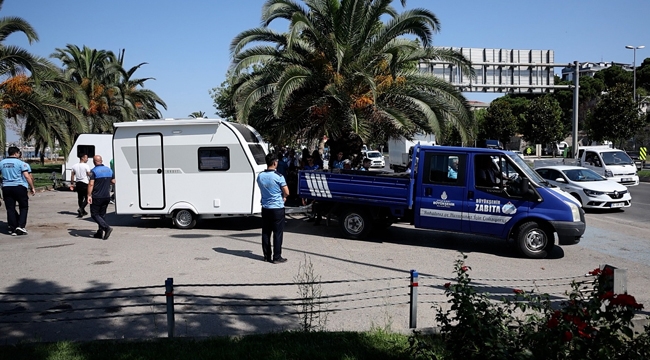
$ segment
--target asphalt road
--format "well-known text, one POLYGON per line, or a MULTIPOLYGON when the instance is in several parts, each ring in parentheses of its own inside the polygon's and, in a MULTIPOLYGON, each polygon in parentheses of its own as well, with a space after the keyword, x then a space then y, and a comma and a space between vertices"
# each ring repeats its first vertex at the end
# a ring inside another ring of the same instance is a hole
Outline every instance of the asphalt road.
MULTIPOLYGON (((27 236, 14 237, 4 234, 5 224, 0 220, 0 300, 15 300, 19 304, 0 301, 0 342, 43 340, 161 337, 166 335, 164 315, 54 323, 47 322, 53 312, 72 317, 85 316, 76 310, 80 303, 62 300, 53 304, 27 302, 28 296, 7 294, 43 292, 54 293, 155 285, 162 285, 167 278, 174 278, 174 284, 238 284, 293 283, 302 261, 309 259, 316 275, 325 281, 344 280, 323 287, 324 294, 360 293, 365 300, 331 305, 334 309, 348 309, 330 314, 327 324, 328 330, 367 330, 375 326, 405 332, 408 328, 408 306, 392 304, 408 301, 408 273, 413 268, 420 272, 421 305, 418 310, 418 328, 434 326, 435 306, 446 306, 441 286, 453 275, 453 266, 461 252, 467 255, 472 277, 482 291, 512 293, 512 288, 535 288, 561 299, 571 280, 554 286, 549 279, 579 278, 602 263, 628 269, 628 289, 641 303, 650 304, 650 226, 636 218, 637 204, 622 212, 588 213, 588 229, 580 244, 556 248, 547 259, 533 260, 519 257, 513 249, 500 240, 419 230, 406 225, 398 225, 377 233, 368 241, 340 239, 336 223, 317 227, 298 214, 287 219, 283 256, 290 260, 283 265, 262 262, 259 217, 205 220, 189 232, 172 228, 169 222, 135 219, 110 213, 107 220, 116 228, 108 241, 91 238, 97 226, 88 218, 76 219, 76 195, 71 192, 40 192, 31 199, 27 236), (7 324, 2 322, 31 320, 30 324, 7 324), (366 279, 383 279, 371 283, 366 279)), ((270 309, 260 310, 272 314, 263 316, 207 315, 177 315, 177 336, 235 335, 297 328, 300 320, 294 315, 285 315, 290 309, 270 309)), ((241 296, 252 299, 296 298, 297 287, 264 286, 258 287, 233 286, 213 289, 197 288, 178 291, 209 291, 208 295, 241 296)), ((99 299, 92 303, 110 314, 127 312, 117 300, 99 299)), ((647 191, 648 185, 642 185, 633 193, 647 191)), ((158 290, 159 300, 164 304, 163 290, 158 290)), ((139 293, 126 291, 135 298, 139 293)))

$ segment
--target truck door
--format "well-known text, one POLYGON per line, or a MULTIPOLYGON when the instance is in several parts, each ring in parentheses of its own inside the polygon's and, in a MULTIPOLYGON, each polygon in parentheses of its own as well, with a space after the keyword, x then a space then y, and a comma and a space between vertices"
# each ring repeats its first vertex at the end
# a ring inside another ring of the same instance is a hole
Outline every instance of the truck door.
POLYGON ((511 222, 516 222, 516 219, 527 214, 531 205, 530 201, 526 200, 522 191, 521 182, 524 174, 515 166, 510 158, 503 154, 475 154, 473 158, 473 169, 470 173, 472 178, 468 192, 465 211, 468 217, 469 232, 478 234, 503 237, 512 226, 511 222))
POLYGON ((425 151, 424 156, 420 155, 422 164, 418 164, 417 169, 422 172, 415 177, 419 180, 416 188, 415 219, 415 227, 448 231, 461 231, 463 224, 463 211, 466 189, 465 184, 467 173, 467 163, 465 154, 459 154, 429 151, 425 151))
POLYGON ((143 133, 136 136, 137 154, 138 178, 139 204, 141 209, 146 209, 157 210, 165 208, 164 184, 164 162, 162 140, 162 134, 156 133, 143 133))

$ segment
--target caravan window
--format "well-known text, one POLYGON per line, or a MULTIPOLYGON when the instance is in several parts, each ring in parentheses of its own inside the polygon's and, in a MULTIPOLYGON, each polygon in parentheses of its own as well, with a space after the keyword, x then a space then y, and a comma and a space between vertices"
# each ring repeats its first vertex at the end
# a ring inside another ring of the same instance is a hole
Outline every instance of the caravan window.
POLYGON ((266 159, 265 161, 266 154, 263 147, 261 145, 257 144, 249 144, 249 149, 250 149, 255 160, 258 166, 259 165, 266 165, 266 159))
POLYGON ((224 171, 229 170, 230 166, 230 160, 229 149, 226 147, 216 147, 214 148, 199 148, 198 152, 199 170, 208 171, 224 171))
POLYGON ((95 146, 93 145, 79 145, 81 144, 77 145, 77 158, 81 158, 82 153, 83 154, 88 155, 88 158, 91 159, 95 156, 95 146))
POLYGON ((239 131, 244 138, 246 142, 251 143, 259 143, 259 140, 255 133, 248 127, 246 125, 235 123, 230 123, 231 125, 239 131))

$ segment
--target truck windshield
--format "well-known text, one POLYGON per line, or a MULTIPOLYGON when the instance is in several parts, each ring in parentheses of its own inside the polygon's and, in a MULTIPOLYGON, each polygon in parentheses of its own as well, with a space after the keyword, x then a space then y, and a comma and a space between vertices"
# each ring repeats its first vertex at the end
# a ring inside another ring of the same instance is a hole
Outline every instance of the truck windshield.
POLYGON ((527 164, 526 165, 525 161, 515 154, 514 156, 507 155, 511 161, 517 164, 524 173, 528 179, 537 184, 544 186, 550 186, 548 182, 545 180, 527 164))
POLYGON ((625 152, 621 151, 611 151, 605 152, 600 153, 601 156, 605 165, 633 165, 634 163, 630 157, 625 152))

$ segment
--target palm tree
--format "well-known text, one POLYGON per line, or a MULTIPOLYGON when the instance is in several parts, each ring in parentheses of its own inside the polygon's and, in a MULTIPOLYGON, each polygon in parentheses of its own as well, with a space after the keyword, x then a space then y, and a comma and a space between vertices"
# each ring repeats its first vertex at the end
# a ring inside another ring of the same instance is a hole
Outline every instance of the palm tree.
POLYGON ((325 134, 336 144, 353 144, 359 147, 374 134, 381 133, 383 137, 410 136, 419 132, 442 135, 441 129, 448 125, 455 127, 464 140, 471 132, 471 112, 463 95, 447 82, 417 70, 418 63, 434 59, 450 62, 471 74, 470 63, 459 52, 431 47, 433 34, 439 30, 439 22, 435 15, 426 9, 413 9, 399 13, 391 6, 392 0, 305 0, 303 4, 290 0, 267 0, 263 7, 262 27, 245 31, 236 36, 231 43, 233 58, 232 69, 239 77, 235 80, 233 101, 237 110, 237 120, 255 126, 273 142, 283 142, 296 137, 308 140, 321 139, 325 134), (265 27, 277 19, 289 20, 287 33, 278 33, 265 27), (404 39, 405 35, 415 36, 416 40, 404 39))
POLYGON ((201 111, 196 111, 198 112, 193 112, 188 116, 191 118, 205 118, 205 112, 201 111))
MULTIPOLYGON (((0 113, 0 148, 5 149, 6 143, 6 120, 11 118, 15 122, 24 122, 25 126, 22 136, 22 140, 34 140, 37 147, 54 146, 56 140, 63 149, 71 147, 67 129, 68 124, 74 127, 79 127, 80 112, 63 99, 72 97, 85 104, 85 99, 75 86, 64 81, 55 67, 45 59, 34 56, 20 47, 2 45, 5 39, 13 33, 23 33, 27 38, 30 44, 39 39, 33 27, 23 19, 15 17, 2 17, 0 21, 0 102, 2 109, 0 113)), ((0 0, 0 9, 5 1, 0 0)))
POLYGON ((92 49, 85 46, 81 49, 75 45, 68 44, 65 49, 58 48, 51 56, 60 60, 63 64, 65 77, 81 86, 89 100, 88 106, 82 109, 86 117, 89 131, 93 133, 100 133, 111 132, 114 122, 132 121, 138 119, 145 119, 160 118, 162 114, 157 108, 157 104, 167 108, 163 100, 152 91, 143 88, 145 82, 153 78, 132 78, 133 74, 146 63, 141 63, 127 70, 123 68, 124 58, 124 50, 117 56, 111 51, 92 49))

